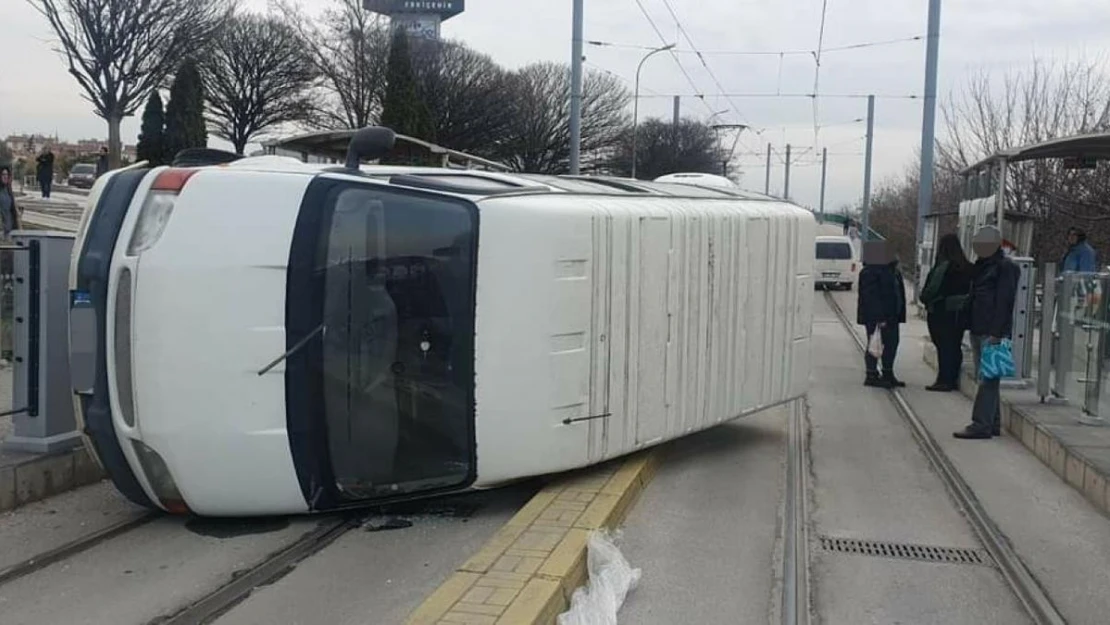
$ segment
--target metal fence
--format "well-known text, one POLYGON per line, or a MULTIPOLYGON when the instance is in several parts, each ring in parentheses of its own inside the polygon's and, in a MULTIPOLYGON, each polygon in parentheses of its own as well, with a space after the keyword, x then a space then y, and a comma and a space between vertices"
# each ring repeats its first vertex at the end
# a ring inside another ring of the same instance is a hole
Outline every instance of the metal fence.
POLYGON ((1110 271, 1094 273, 1066 273, 1057 277, 1055 264, 1047 264, 1037 295, 1036 336, 1029 343, 1036 346, 1035 356, 1037 389, 1042 401, 1060 401, 1080 405, 1082 410, 1081 422, 1093 425, 1104 425, 1106 416, 1110 410, 1110 397, 1106 396, 1107 360, 1110 356, 1110 297, 1110 271))

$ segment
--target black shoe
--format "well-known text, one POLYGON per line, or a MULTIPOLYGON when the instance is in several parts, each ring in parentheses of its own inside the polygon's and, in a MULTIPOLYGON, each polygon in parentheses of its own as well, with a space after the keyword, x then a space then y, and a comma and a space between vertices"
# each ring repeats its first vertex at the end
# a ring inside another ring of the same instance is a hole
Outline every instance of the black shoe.
POLYGON ((963 430, 953 434, 954 437, 960 439, 988 439, 993 438, 991 434, 975 427, 976 426, 969 426, 963 430))
POLYGON ((926 391, 941 392, 950 392, 955 390, 953 386, 946 383, 937 383, 926 387, 926 391))
POLYGON ((886 385, 891 388, 902 388, 906 387, 906 384, 896 378, 892 375, 884 375, 883 380, 886 385))
POLYGON ((868 387, 883 388, 891 388, 891 387, 888 381, 876 375, 868 375, 865 380, 864 385, 868 387))

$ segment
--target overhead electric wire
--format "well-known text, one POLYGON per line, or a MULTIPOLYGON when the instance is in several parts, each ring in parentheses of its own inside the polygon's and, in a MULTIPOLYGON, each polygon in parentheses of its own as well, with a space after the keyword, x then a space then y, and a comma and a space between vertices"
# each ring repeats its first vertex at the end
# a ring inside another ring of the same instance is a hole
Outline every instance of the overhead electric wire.
MULTIPOLYGON (((612 76, 629 84, 635 84, 632 80, 624 76, 589 61, 584 61, 584 65, 588 66, 596 70, 612 76)), ((664 97, 664 94, 649 88, 641 86, 641 90, 648 91, 653 96, 664 97)))
MULTIPOLYGON (((716 86, 720 93, 725 94, 726 90, 691 37, 674 9, 668 0, 661 0, 673 19, 680 34, 691 47, 709 76, 716 86)), ((726 96, 729 105, 739 120, 745 122, 749 129, 761 136, 763 133, 763 129, 753 127, 751 123, 732 100, 726 96)), ((742 140, 742 130, 736 134, 729 158, 731 162, 733 153, 738 144, 748 147, 742 140)))
MULTIPOLYGON (((712 115, 713 111, 711 106, 705 100, 704 94, 700 93, 700 90, 695 82, 672 49, 670 53, 672 57, 687 80, 696 93, 694 96, 686 96, 700 99, 712 115)), ((663 44, 668 44, 666 38, 656 24, 643 4, 642 0, 635 0, 641 11, 663 44)))
POLYGON ((813 112, 814 136, 814 144, 816 145, 819 141, 818 111, 819 103, 819 83, 823 42, 827 12, 827 0, 823 0, 817 48, 814 54, 815 66, 815 71, 813 92, 815 95, 812 102, 813 112))
MULTIPOLYGON (((699 51, 703 56, 807 56, 812 57, 817 50, 792 49, 790 50, 719 50, 699 51)), ((897 44, 924 40, 924 36, 918 36, 872 41, 822 48, 822 54, 897 44)), ((609 47, 621 49, 650 51, 655 48, 649 46, 612 42, 601 40, 590 40, 585 43, 598 47, 609 47)), ((697 50, 676 48, 671 51, 677 54, 698 54, 697 50)))
MULTIPOLYGON (((724 94, 691 96, 687 94, 674 94, 650 96, 648 97, 699 97, 703 98, 710 97, 741 98, 814 98, 818 96, 813 93, 722 93, 724 94)), ((865 99, 872 96, 878 99, 905 99, 914 100, 921 99, 922 95, 914 94, 821 94, 821 98, 852 99, 865 99)))

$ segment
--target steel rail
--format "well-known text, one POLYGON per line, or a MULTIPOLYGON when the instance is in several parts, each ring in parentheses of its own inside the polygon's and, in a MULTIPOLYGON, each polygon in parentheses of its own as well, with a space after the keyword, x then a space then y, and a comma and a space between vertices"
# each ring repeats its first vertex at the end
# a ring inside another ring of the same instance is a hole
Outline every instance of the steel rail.
POLYGON ((255 588, 274 582, 290 572, 296 564, 326 547, 356 525, 351 519, 345 517, 338 520, 323 521, 314 529, 266 558, 260 563, 241 573, 233 573, 231 579, 213 591, 171 615, 158 617, 150 621, 150 625, 199 625, 212 622, 249 596, 255 588))
POLYGON ((98 545, 114 537, 142 526, 162 516, 160 512, 148 512, 138 516, 119 522, 95 532, 66 543, 58 547, 36 555, 8 567, 0 570, 0 586, 42 569, 52 564, 71 557, 98 545))
POLYGON ((788 422, 785 506, 784 514, 781 622, 785 625, 807 625, 810 621, 809 583, 808 490, 807 486, 808 460, 808 449, 805 424, 805 400, 796 400, 791 407, 788 422))

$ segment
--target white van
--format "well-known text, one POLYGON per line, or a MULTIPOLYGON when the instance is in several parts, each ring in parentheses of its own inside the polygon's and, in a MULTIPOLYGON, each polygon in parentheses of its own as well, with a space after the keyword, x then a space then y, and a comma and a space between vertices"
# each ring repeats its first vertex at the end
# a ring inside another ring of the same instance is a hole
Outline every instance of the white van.
POLYGON ((859 263, 858 253, 851 239, 846 236, 817 236, 816 241, 816 249, 814 275, 816 286, 835 287, 842 287, 848 290, 852 289, 858 275, 859 263))

